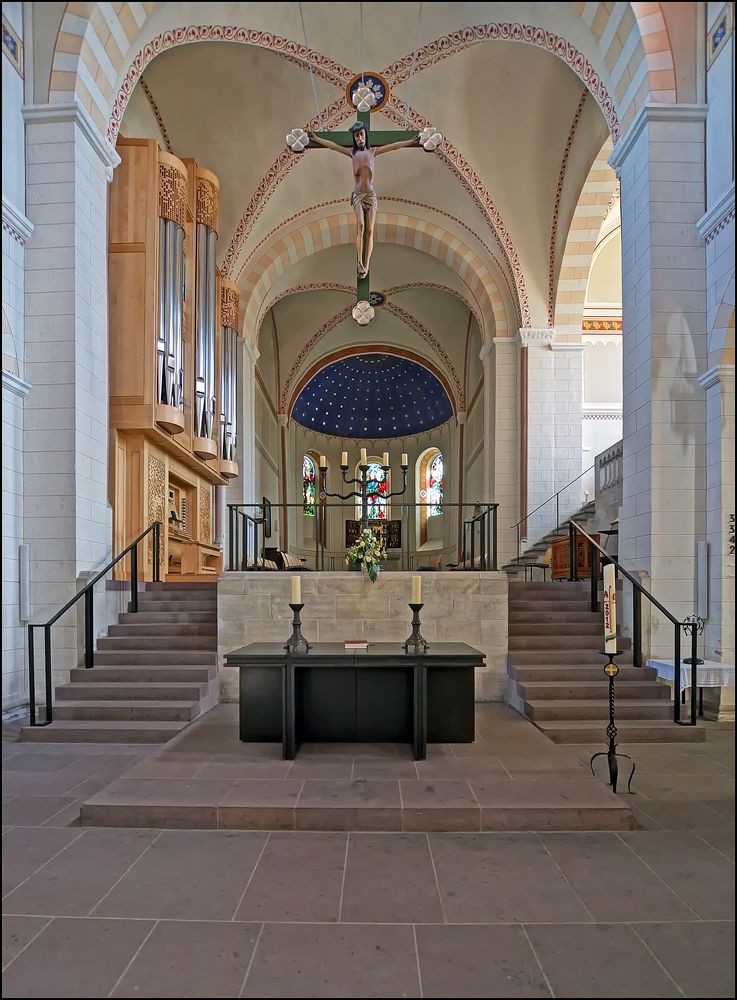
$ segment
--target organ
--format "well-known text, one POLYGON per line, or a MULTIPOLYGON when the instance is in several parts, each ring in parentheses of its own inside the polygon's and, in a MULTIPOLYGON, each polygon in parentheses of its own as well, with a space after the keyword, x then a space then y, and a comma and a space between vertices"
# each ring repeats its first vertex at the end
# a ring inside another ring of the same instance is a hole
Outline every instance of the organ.
MULTIPOLYGON (((237 409, 236 361, 239 300, 237 286, 218 275, 216 260, 219 217, 219 186, 217 176, 191 159, 180 159, 162 150, 153 139, 120 138, 116 147, 121 159, 110 188, 108 257, 109 261, 110 493, 113 503, 114 547, 118 552, 155 520, 162 521, 161 578, 197 578, 219 574, 223 559, 216 537, 216 491, 239 473, 236 461, 237 409)), ((151 580, 153 551, 150 546, 145 561, 145 577, 151 580)))

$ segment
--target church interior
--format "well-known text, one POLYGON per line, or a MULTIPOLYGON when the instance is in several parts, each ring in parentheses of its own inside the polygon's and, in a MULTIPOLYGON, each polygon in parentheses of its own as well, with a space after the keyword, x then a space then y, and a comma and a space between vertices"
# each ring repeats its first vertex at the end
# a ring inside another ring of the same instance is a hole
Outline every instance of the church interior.
POLYGON ((733 3, 172 3, 3 3, 3 968, 5 996, 702 996, 734 997, 734 601, 735 15, 733 3))

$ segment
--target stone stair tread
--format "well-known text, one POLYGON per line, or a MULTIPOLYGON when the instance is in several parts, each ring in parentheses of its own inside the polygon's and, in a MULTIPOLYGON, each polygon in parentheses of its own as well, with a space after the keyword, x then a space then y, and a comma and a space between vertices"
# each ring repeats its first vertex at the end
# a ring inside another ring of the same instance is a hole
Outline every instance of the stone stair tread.
MULTIPOLYGON (((170 709, 191 707, 196 702, 192 700, 158 700, 134 699, 130 700, 116 699, 114 703, 116 708, 126 708, 147 709, 159 707, 170 709)), ((113 704, 110 700, 86 699, 75 700, 71 699, 62 699, 61 704, 66 708, 80 708, 91 709, 107 707, 113 704)), ((140 685, 140 687, 148 687, 148 685, 140 685)), ((119 685, 129 687, 133 685, 119 685)), ((178 687, 174 683, 172 687, 178 687)))
POLYGON ((23 727, 24 731, 41 728, 49 729, 53 728, 58 731, 71 730, 89 730, 98 729, 102 726, 109 729, 123 733, 132 729, 149 730, 162 730, 174 733, 181 731, 189 723, 182 721, 139 721, 117 720, 106 720, 102 722, 95 720, 60 720, 52 722, 48 727, 23 727))

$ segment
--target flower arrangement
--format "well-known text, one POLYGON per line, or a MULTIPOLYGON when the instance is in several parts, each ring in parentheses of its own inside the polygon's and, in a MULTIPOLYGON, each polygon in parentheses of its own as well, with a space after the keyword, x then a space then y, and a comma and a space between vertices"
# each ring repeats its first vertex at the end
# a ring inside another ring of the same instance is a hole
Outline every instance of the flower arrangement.
POLYGON ((346 564, 350 567, 357 566, 368 575, 372 583, 376 581, 378 573, 378 566, 386 559, 387 551, 383 540, 370 529, 364 529, 348 552, 346 558, 346 564))

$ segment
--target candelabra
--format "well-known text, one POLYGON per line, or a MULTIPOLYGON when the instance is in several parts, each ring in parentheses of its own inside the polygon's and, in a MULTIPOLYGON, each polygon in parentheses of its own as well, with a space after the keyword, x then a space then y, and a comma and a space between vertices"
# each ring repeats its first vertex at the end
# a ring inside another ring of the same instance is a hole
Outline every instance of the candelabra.
POLYGON ((603 668, 609 682, 609 721, 605 731, 608 738, 608 750, 594 753, 590 759, 590 768, 594 775, 594 760, 601 756, 607 756, 611 788, 616 795, 618 778, 618 767, 617 758, 621 757, 630 761, 632 768, 628 781, 627 790, 631 794, 631 784, 635 769, 635 763, 630 756, 617 751, 616 739, 618 731, 615 722, 615 692, 614 681, 619 672, 619 666, 613 661, 618 652, 603 652, 608 658, 608 662, 603 668))
MULTIPOLYGON (((349 466, 347 459, 347 452, 342 453, 340 469, 343 481, 346 485, 359 487, 345 494, 327 491, 327 465, 324 456, 320 456, 320 499, 335 498, 343 501, 359 497, 361 501, 361 518, 364 529, 368 528, 369 520, 369 485, 368 472, 370 465, 366 458, 366 451, 362 448, 359 469, 359 478, 348 478, 347 473, 349 466)), ((406 492, 408 465, 407 455, 403 453, 401 462, 402 478, 402 489, 382 494, 381 499, 386 500, 401 496, 406 492)), ((388 453, 384 453, 383 462, 380 466, 386 476, 390 470, 388 453)))

